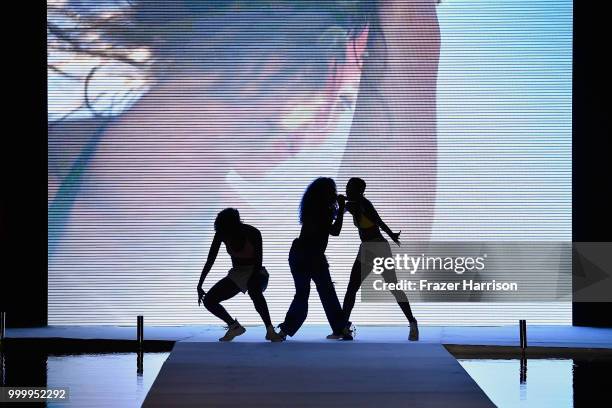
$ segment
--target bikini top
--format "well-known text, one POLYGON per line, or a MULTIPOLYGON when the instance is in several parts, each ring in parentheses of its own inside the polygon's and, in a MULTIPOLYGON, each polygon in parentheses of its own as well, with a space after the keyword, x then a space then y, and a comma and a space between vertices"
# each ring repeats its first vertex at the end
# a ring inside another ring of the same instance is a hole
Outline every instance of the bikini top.
POLYGON ((354 225, 358 228, 361 229, 367 229, 378 226, 375 222, 374 222, 364 214, 364 210, 362 205, 358 203, 358 214, 353 216, 354 225))
POLYGON ((378 226, 367 217, 365 215, 361 214, 358 219, 354 218, 355 225, 360 229, 367 229, 378 226))
POLYGON ((245 242, 241 249, 237 250, 233 249, 228 245, 226 243, 226 248, 229 255, 234 258, 243 259, 251 259, 255 258, 255 251, 254 247, 248 238, 245 238, 245 242))

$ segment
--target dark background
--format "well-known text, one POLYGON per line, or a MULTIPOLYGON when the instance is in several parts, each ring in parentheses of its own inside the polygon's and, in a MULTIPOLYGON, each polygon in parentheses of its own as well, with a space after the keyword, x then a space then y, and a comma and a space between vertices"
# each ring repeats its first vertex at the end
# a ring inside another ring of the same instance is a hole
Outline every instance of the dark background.
MULTIPOLYGON (((609 97, 603 89, 609 87, 609 71, 603 62, 608 44, 608 35, 603 32, 608 25, 606 13, 600 8, 586 2, 574 1, 573 90, 573 139, 572 228, 573 242, 596 242, 612 241, 609 227, 611 207, 608 197, 610 192, 610 142, 609 97)), ((612 303, 573 303, 573 325, 612 327, 612 303)))
MULTIPOLYGON (((3 180, 2 209, 0 228, 2 236, 2 250, 0 282, 0 311, 7 311, 8 327, 41 326, 47 324, 47 180, 46 5, 42 2, 34 6, 28 3, 30 8, 13 15, 20 23, 17 29, 9 33, 4 42, 8 47, 4 66, 9 72, 5 74, 4 103, 8 105, 8 114, 5 118, 2 167, 3 180)), ((573 141, 573 240, 579 242, 610 241, 610 205, 608 195, 610 188, 610 132, 607 97, 603 88, 609 87, 606 69, 609 49, 603 30, 607 25, 607 14, 593 3, 574 1, 573 141)), ((612 303, 574 303, 573 318, 575 325, 612 326, 612 303)))

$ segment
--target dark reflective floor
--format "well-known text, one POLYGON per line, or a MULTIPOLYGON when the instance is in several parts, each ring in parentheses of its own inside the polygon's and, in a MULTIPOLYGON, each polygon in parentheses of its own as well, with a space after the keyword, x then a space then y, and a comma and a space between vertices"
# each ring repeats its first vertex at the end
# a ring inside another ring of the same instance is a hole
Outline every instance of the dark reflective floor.
MULTIPOLYGON (((70 400, 64 403, 14 404, 18 407, 35 406, 64 407, 140 407, 146 395, 172 348, 172 342, 147 343, 140 363, 134 342, 63 341, 53 340, 20 340, 4 343, 0 355, 0 380, 2 386, 15 386, 66 387, 70 388, 70 400)), ((609 381, 612 370, 612 350, 598 350, 573 356, 563 353, 562 358, 525 358, 497 356, 454 353, 460 363, 495 404, 501 407, 571 407, 606 406, 609 399, 609 381)))
POLYGON ((609 400, 609 378, 612 368, 612 361, 608 359, 598 359, 596 355, 591 357, 561 358, 516 359, 477 359, 457 359, 463 367, 497 406, 502 407, 574 407, 608 406, 604 401, 609 400))
POLYGON ((140 354, 134 350, 134 343, 97 343, 93 341, 65 344, 37 341, 39 342, 14 342, 4 347, 0 357, 0 381, 3 386, 14 387, 22 386, 37 387, 69 387, 69 400, 64 402, 22 403, 10 404, 18 407, 34 406, 44 407, 140 407, 145 398, 163 363, 170 353, 172 343, 159 344, 140 354), (66 349, 73 349, 76 353, 71 353, 66 349))

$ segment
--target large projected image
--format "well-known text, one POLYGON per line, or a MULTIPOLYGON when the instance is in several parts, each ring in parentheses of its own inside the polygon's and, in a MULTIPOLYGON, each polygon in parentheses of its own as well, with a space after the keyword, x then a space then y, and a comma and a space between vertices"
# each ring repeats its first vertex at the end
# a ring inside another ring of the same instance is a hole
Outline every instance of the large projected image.
MULTIPOLYGON (((341 194, 351 176, 367 181, 366 195, 393 231, 402 231, 401 241, 571 241, 571 130, 572 2, 568 0, 450 0, 258 1, 48 0, 48 198, 49 324, 132 324, 136 315, 146 315, 147 324, 218 324, 218 319, 198 306, 195 288, 213 237, 215 215, 227 206, 239 209, 243 221, 260 229, 263 239, 263 262, 271 277, 265 294, 274 323, 282 320, 296 291, 287 260, 292 241, 300 232, 298 208, 304 189, 319 176, 334 178, 341 194)), ((442 303, 419 301, 411 306, 423 324, 499 324, 525 319, 542 324, 570 324, 571 302, 511 303, 442 303)), ((330 238, 326 254, 337 293, 342 299, 360 242, 357 230, 347 217, 340 236, 330 238)), ((358 301, 350 318, 361 324, 405 324, 397 304, 358 301)), ((262 323, 248 296, 238 296, 223 304, 246 324, 262 323)), ((231 259, 222 252, 203 286, 207 289, 228 273, 231 259)), ((307 323, 327 322, 320 303, 311 300, 307 323)))

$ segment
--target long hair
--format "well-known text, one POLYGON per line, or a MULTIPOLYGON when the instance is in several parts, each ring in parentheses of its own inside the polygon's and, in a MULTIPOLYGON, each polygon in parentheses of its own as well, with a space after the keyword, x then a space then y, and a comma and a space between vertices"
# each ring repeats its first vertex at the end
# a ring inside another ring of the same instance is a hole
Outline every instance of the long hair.
POLYGON ((337 212, 337 198, 336 185, 333 179, 325 177, 319 177, 312 182, 307 188, 302 197, 300 205, 299 214, 300 223, 311 221, 316 221, 328 218, 330 214, 334 219, 337 212))

